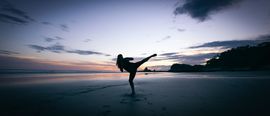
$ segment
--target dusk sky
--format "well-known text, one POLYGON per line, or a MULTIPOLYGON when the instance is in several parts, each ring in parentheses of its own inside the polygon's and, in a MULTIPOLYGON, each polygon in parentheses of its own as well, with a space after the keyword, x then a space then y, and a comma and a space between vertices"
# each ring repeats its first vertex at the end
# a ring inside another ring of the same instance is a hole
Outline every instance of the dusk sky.
POLYGON ((203 64, 208 59, 225 50, 242 45, 254 45, 266 41, 270 41, 270 0, 0 0, 0 69, 35 69, 58 70, 83 70, 106 71, 118 71, 115 65, 115 59, 117 55, 121 53, 126 57, 135 57, 135 62, 154 53, 159 55, 152 59, 140 68, 149 67, 158 70, 167 70, 169 66, 174 63, 203 64))

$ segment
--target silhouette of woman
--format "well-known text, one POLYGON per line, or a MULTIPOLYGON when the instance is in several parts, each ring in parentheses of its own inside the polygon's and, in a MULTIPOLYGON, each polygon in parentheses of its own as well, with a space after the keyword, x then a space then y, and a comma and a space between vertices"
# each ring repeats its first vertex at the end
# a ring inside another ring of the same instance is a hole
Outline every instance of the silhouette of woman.
POLYGON ((117 60, 116 64, 122 73, 124 68, 127 72, 129 72, 130 73, 129 78, 129 83, 131 87, 132 91, 132 95, 135 95, 134 85, 133 81, 135 77, 138 67, 140 67, 140 66, 151 58, 157 56, 157 54, 154 54, 140 61, 135 63, 129 62, 129 61, 134 59, 130 57, 123 58, 123 55, 121 54, 119 54, 117 58, 117 60))

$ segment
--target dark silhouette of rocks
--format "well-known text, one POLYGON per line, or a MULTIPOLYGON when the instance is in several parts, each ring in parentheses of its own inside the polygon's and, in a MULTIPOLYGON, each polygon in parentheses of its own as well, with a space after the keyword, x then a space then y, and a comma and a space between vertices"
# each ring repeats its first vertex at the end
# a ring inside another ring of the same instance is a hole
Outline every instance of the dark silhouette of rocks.
POLYGON ((195 72, 202 71, 204 67, 203 65, 194 65, 194 66, 187 64, 173 64, 170 69, 169 71, 172 72, 195 72))
POLYGON ((151 70, 146 67, 145 68, 143 71, 144 72, 152 72, 152 70, 151 70))

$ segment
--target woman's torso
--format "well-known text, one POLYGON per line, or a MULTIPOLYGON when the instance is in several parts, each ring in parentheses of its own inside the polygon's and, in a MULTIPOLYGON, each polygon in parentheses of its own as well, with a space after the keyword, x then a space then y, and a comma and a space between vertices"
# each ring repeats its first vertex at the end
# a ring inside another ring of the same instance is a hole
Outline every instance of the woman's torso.
POLYGON ((123 68, 127 71, 131 73, 132 72, 136 72, 137 70, 137 68, 136 63, 129 62, 129 61, 124 59, 123 64, 123 68))

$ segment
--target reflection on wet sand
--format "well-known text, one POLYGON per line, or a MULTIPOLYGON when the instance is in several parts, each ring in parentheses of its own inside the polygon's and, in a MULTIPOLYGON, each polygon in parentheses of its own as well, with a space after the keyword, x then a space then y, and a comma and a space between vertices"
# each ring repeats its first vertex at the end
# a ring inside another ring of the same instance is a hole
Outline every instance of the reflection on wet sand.
MULTIPOLYGON (((54 83, 73 82, 80 81, 99 80, 128 80, 129 73, 88 73, 86 74, 31 74, 13 75, 5 75, 0 78, 1 82, 0 80, 1 85, 12 85, 31 84, 43 84, 54 83)), ((159 75, 159 77, 163 75, 169 75, 169 73, 138 73, 137 76, 139 78, 146 78, 153 77, 153 75, 159 75)))

